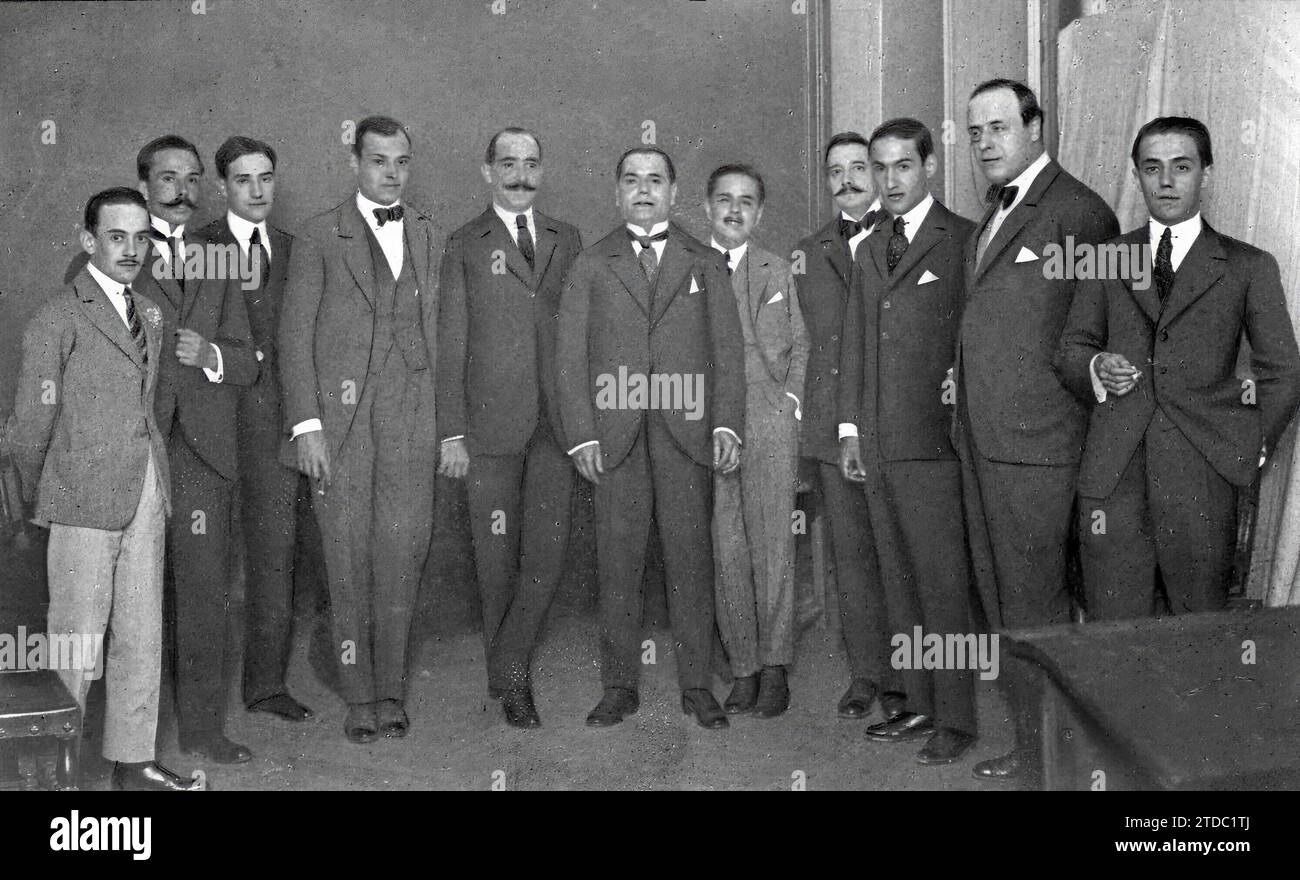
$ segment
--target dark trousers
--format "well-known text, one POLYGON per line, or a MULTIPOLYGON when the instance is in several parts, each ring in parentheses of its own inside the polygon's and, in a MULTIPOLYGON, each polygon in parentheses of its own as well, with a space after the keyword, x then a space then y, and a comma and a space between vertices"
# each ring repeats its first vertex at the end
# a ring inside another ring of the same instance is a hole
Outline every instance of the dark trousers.
POLYGON ((483 634, 490 686, 497 688, 522 687, 529 682, 529 661, 561 577, 569 537, 574 468, 548 428, 540 423, 524 451, 513 455, 471 455, 467 491, 483 624, 483 634))
POLYGON ((427 409, 433 405, 432 370, 409 371, 394 353, 383 370, 372 372, 367 378, 349 433, 331 464, 332 480, 323 496, 314 489, 313 502, 323 541, 342 694, 350 705, 405 698, 408 642, 415 601, 431 538, 436 440, 427 426, 427 409))
POLYGON ((605 687, 637 688, 642 650, 643 573, 652 515, 658 527, 664 564, 667 609, 675 645, 680 688, 710 688, 714 623, 713 566, 711 532, 711 470, 695 462, 679 449, 657 412, 647 412, 638 436, 626 459, 605 472, 594 489, 594 501, 601 628, 602 682, 605 687))
POLYGON ((172 515, 168 523, 168 548, 173 602, 176 696, 179 734, 182 741, 202 738, 224 731, 228 674, 226 651, 231 575, 231 534, 234 485, 201 459, 183 439, 183 431, 177 422, 168 443, 171 482, 172 515))
POLYGON ((1236 542, 1237 488, 1223 478, 1159 409, 1113 492, 1106 498, 1079 496, 1078 516, 1087 611, 1090 621, 1146 617, 1153 612, 1157 567, 1162 577, 1173 613, 1221 610, 1226 606, 1236 542))
POLYGON ((869 533, 867 501, 861 487, 844 479, 837 465, 816 461, 814 470, 818 484, 821 508, 828 521, 834 561, 843 639, 852 677, 873 681, 883 691, 903 691, 903 679, 890 665, 890 630, 882 582, 872 574, 878 570, 875 544, 869 533))
POLYGON ((269 380, 265 365, 256 385, 242 391, 238 411, 238 443, 240 475, 240 515, 242 521, 246 563, 243 698, 246 706, 287 691, 285 680, 291 644, 293 608, 295 543, 299 534, 296 512, 296 500, 310 491, 304 476, 281 463, 279 456, 283 433, 277 383, 269 380))
MULTIPOLYGON (((864 492, 869 514, 864 525, 868 540, 875 549, 876 566, 867 574, 885 594, 891 631, 913 638, 916 625, 926 634, 965 636, 972 633, 969 598, 970 581, 966 538, 962 513, 960 464, 956 461, 902 461, 868 465, 864 492)), ((901 672, 910 711, 933 716, 937 725, 973 734, 976 729, 974 674, 970 665, 962 669, 925 670, 913 669, 901 672)))

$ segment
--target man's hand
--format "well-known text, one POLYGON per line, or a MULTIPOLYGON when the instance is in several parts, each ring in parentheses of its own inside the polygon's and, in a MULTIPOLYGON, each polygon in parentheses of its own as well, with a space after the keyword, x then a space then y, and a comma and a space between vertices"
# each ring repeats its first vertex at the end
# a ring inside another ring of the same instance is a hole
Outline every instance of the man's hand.
POLYGON ((863 483, 866 478, 866 472, 861 460, 859 438, 850 436, 840 439, 840 470, 842 475, 846 480, 857 483, 863 483))
POLYGON ((440 448, 440 460, 437 471, 441 475, 455 479, 462 479, 467 475, 469 468, 469 459, 467 447, 464 438, 456 438, 443 441, 440 448))
POLYGON ((314 489, 319 495, 324 495, 331 478, 328 452, 323 431, 316 430, 302 434, 293 441, 297 449, 298 470, 312 480, 314 489))
POLYGON ((714 469, 724 474, 730 473, 738 468, 740 464, 740 445, 736 437, 729 432, 720 430, 715 432, 713 436, 713 463, 714 469))
POLYGON ((185 366, 205 368, 214 371, 218 365, 216 353, 211 344, 206 341, 201 335, 189 329, 182 328, 176 331, 176 355, 179 361, 185 366))
POLYGON ((1097 357, 1094 368, 1108 394, 1122 396, 1135 388, 1141 373, 1122 355, 1105 351, 1097 357))
POLYGON ((591 443, 572 452, 571 457, 577 469, 583 478, 594 484, 599 484, 599 476, 604 473, 599 443, 591 443))

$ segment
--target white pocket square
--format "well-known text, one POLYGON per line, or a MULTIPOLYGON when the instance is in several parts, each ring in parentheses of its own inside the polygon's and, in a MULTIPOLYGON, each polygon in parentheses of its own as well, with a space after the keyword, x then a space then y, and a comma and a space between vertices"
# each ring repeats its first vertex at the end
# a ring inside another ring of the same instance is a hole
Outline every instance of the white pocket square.
POLYGON ((701 289, 693 274, 691 277, 691 283, 689 293, 698 293, 701 289))
POLYGON ((917 282, 918 286, 938 280, 938 277, 928 270, 925 270, 920 278, 917 282))
POLYGON ((781 301, 784 297, 783 291, 778 291, 773 297, 766 302, 766 304, 770 304, 775 303, 781 301))
POLYGON ((1035 261, 1039 259, 1039 257, 1027 248, 1022 246, 1016 258, 1015 262, 1020 263, 1024 262, 1035 261))

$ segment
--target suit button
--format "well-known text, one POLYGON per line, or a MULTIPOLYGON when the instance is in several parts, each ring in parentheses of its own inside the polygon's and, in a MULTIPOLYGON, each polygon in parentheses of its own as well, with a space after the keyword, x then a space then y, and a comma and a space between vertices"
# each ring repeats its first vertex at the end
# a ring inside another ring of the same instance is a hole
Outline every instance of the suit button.
POLYGON ((1169 337, 1169 331, 1166 329, 1162 331, 1160 337, 1161 341, 1168 341, 1169 337))
POLYGON ((885 301, 881 304, 883 308, 888 309, 892 306, 890 301, 885 301))
POLYGON ((838 375, 838 371, 839 372, 837 368, 831 368, 830 372, 832 376, 833 375, 838 375))
POLYGON ((1160 374, 1164 375, 1168 373, 1168 368, 1165 366, 1161 366, 1159 370, 1160 374))
POLYGON ((890 337, 889 336, 887 332, 882 332, 881 337, 881 338, 886 340, 890 337))
POLYGON ((832 335, 831 337, 831 341, 838 341, 838 335, 832 335))

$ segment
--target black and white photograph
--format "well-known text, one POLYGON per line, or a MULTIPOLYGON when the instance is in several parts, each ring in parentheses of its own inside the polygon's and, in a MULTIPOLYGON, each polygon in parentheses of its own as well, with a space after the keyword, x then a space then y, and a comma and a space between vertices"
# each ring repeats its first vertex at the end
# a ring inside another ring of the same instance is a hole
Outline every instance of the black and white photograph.
MULTIPOLYGON (((1251 792, 1300 790, 1300 247, 1300 2, 1258 0, 158 0, 0 3, 0 788, 9 791, 456 791, 1251 792)), ((1249 853, 1260 801, 1196 799, 1196 809, 1122 809, 1087 842, 1099 852, 1249 853)), ((121 813, 218 815, 211 804, 115 806, 112 797, 54 811, 33 852, 148 851, 147 831, 103 819, 121 813)), ((250 816, 282 809, 259 797, 250 816)))

